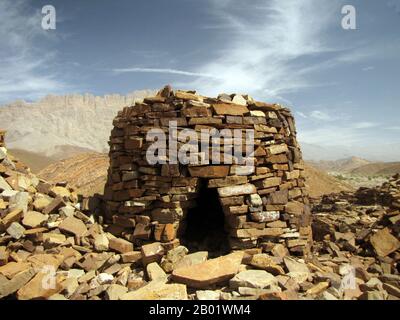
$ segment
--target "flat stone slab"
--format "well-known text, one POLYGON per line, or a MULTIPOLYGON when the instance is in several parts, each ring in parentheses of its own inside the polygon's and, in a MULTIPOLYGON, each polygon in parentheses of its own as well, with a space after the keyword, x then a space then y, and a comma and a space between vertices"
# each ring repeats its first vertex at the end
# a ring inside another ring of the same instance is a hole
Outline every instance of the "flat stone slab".
POLYGON ((395 251, 399 248, 400 248, 400 241, 395 238, 390 232, 388 228, 384 228, 386 229, 380 230, 373 235, 370 240, 371 244, 374 248, 376 252, 379 256, 384 257, 395 251))
POLYGON ((129 292, 123 295, 120 299, 123 300, 187 300, 187 295, 186 286, 182 284, 166 284, 162 282, 158 281, 152 281, 143 287, 134 291, 129 292))
POLYGON ((271 274, 263 270, 246 270, 235 275, 230 281, 230 287, 233 288, 246 287, 263 289, 268 288, 272 286, 276 286, 278 283, 277 279, 271 274))
POLYGON ((233 277, 238 272, 244 253, 242 252, 235 252, 228 255, 209 260, 202 263, 187 267, 180 268, 173 271, 172 276, 173 281, 186 284, 191 287, 198 288, 206 288, 214 284, 226 281, 233 277))

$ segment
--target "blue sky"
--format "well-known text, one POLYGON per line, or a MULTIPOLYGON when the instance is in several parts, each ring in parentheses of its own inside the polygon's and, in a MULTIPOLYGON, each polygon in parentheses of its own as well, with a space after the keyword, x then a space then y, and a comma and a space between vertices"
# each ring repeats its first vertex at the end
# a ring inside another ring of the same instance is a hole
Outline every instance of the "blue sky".
POLYGON ((183 89, 197 89, 201 94, 215 95, 221 92, 249 93, 257 99, 281 103, 291 107, 296 117, 300 140, 304 143, 326 147, 340 147, 366 157, 395 148, 400 148, 400 58, 400 0, 254 0, 250 1, 226 0, 149 0, 143 1, 121 0, 68 0, 25 1, 1 0, 0 5, 0 104, 18 99, 35 100, 47 94, 83 93, 87 92, 99 95, 114 93, 125 94, 136 89, 156 89, 168 83, 183 89), (57 29, 45 31, 41 29, 41 8, 49 3, 57 9, 57 29), (357 30, 344 30, 341 26, 341 8, 346 4, 354 5, 357 15, 357 30))

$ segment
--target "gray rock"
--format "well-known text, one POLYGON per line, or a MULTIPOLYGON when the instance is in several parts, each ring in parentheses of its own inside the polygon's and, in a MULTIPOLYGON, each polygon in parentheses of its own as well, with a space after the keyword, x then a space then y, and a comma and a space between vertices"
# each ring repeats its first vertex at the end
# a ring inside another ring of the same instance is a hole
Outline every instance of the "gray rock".
POLYGON ((197 300, 219 300, 221 295, 221 293, 220 291, 204 290, 199 290, 197 291, 196 292, 196 296, 197 300))
POLYGON ((239 273, 232 278, 229 283, 230 287, 235 289, 241 287, 259 288, 261 289, 268 288, 278 285, 277 279, 271 274, 263 270, 247 270, 239 273))
POLYGON ((59 209, 59 213, 61 217, 72 217, 74 215, 75 209, 73 206, 69 205, 68 205, 59 209))
POLYGON ((13 222, 6 230, 9 235, 16 240, 21 238, 24 234, 25 229, 23 226, 16 222, 13 222))
POLYGON ((11 197, 10 200, 9 206, 10 210, 18 209, 22 209, 24 213, 27 211, 29 200, 29 193, 25 192, 18 192, 18 193, 11 197))
POLYGON ((7 152, 6 148, 2 147, 0 147, 0 160, 2 160, 6 158, 7 156, 7 152))
POLYGON ((310 272, 306 264, 299 261, 297 261, 293 258, 289 257, 284 257, 284 261, 285 265, 289 271, 290 272, 295 272, 310 273, 310 272))
POLYGON ((115 284, 111 284, 106 291, 106 296, 108 300, 119 300, 124 294, 128 292, 128 288, 125 287, 121 285, 115 284))
POLYGON ((4 191, 5 190, 9 191, 12 190, 11 186, 8 184, 4 178, 0 176, 0 191, 4 191))

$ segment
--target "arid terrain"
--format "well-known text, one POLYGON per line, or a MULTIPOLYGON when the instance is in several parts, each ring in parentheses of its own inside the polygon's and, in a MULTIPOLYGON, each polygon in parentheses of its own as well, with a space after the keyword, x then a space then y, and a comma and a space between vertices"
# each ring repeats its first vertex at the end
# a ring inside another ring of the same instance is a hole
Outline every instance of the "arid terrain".
MULTIPOLYGON (((104 208, 103 193, 109 162, 106 143, 110 128, 109 120, 117 108, 103 113, 106 103, 102 100, 98 104, 95 99, 73 98, 85 101, 88 109, 83 118, 77 119, 74 112, 67 114, 79 123, 78 130, 74 131, 74 121, 63 124, 58 117, 64 117, 69 99, 52 101, 60 107, 50 117, 48 128, 38 126, 43 111, 26 115, 14 105, 2 110, 16 117, 15 124, 2 117, 3 124, 10 133, 10 149, 0 147, 0 299, 101 300, 174 299, 205 300, 241 300, 246 299, 279 300, 315 299, 324 300, 400 300, 400 243, 399 239, 400 205, 400 180, 398 163, 372 162, 354 157, 335 161, 310 161, 305 164, 306 187, 311 199, 313 243, 310 253, 303 257, 291 255, 283 243, 265 243, 259 248, 237 250, 214 258, 215 253, 204 251, 190 252, 188 248, 178 243, 167 245, 155 242, 136 247, 126 230, 143 221, 117 219, 110 225, 105 222, 102 215, 104 208), (44 266, 55 269, 55 286, 41 286, 46 275, 42 272, 44 266), (32 116, 31 126, 21 127, 27 116, 32 116)), ((51 104, 47 97, 39 108, 47 108, 51 104)))

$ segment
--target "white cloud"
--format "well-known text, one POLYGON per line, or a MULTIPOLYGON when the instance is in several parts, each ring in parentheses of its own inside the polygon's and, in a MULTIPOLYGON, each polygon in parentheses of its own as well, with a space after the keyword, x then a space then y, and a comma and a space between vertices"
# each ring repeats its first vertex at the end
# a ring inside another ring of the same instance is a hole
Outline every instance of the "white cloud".
POLYGON ((1 0, 0 6, 0 102, 9 101, 16 98, 27 99, 33 99, 41 96, 45 94, 58 92, 66 88, 65 84, 49 71, 50 63, 54 57, 54 52, 49 52, 44 48, 37 46, 37 40, 43 38, 50 40, 46 34, 41 28, 41 18, 40 11, 29 6, 26 2, 19 0, 1 0))
POLYGON ((351 127, 352 126, 330 125, 326 125, 324 126, 317 126, 315 127, 309 126, 298 131, 298 137, 299 141, 306 143, 311 144, 322 146, 337 146, 335 145, 351 146, 356 143, 359 142, 363 135, 363 133, 358 130, 351 127))
POLYGON ((308 117, 305 113, 298 111, 295 113, 297 114, 301 117, 305 119, 309 118, 308 117))
POLYGON ((375 69, 376 68, 372 66, 368 66, 363 68, 362 67, 362 71, 371 71, 375 69))
POLYGON ((352 126, 356 129, 366 129, 375 127, 379 125, 378 123, 370 122, 359 122, 357 123, 356 123, 352 126))
POLYGON ((199 73, 186 71, 173 69, 163 68, 149 68, 133 67, 131 68, 116 68, 112 70, 113 72, 118 73, 129 73, 133 72, 146 73, 159 73, 174 74, 179 75, 190 76, 199 77, 214 78, 214 75, 199 73))
POLYGON ((392 127, 388 127, 384 129, 391 130, 396 130, 394 131, 400 130, 400 126, 390 126, 392 127))
POLYGON ((210 2, 218 5, 212 7, 212 12, 223 27, 229 27, 229 31, 226 35, 226 41, 221 48, 216 48, 217 57, 209 60, 197 68, 194 72, 204 74, 215 75, 210 79, 200 78, 188 83, 178 83, 178 84, 197 88, 201 92, 212 95, 222 92, 246 92, 261 98, 275 98, 285 93, 314 85, 305 76, 306 71, 301 72, 305 66, 298 64, 300 58, 310 58, 331 51, 324 39, 324 32, 330 25, 333 16, 338 12, 335 8, 336 4, 329 1, 306 0, 302 1, 292 0, 285 1, 273 0, 268 2, 256 0, 252 2, 252 10, 249 11, 248 4, 238 1, 225 1, 225 5, 214 0, 210 2))
POLYGON ((332 119, 334 118, 330 115, 322 111, 318 110, 315 110, 310 113, 310 117, 317 120, 330 121, 334 120, 332 119))

